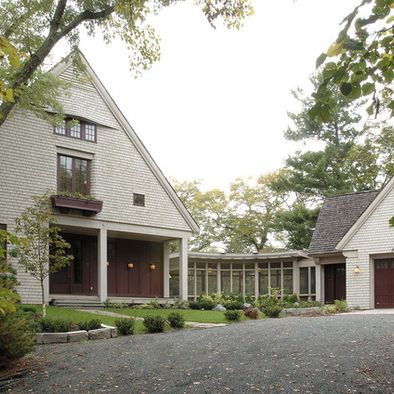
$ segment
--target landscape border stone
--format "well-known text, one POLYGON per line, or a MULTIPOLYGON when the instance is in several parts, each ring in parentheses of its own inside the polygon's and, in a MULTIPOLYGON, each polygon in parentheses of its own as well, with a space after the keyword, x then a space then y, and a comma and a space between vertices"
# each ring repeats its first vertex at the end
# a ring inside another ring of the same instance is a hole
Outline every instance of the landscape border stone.
POLYGON ((102 328, 88 331, 83 330, 66 332, 62 333, 37 333, 35 336, 35 340, 37 345, 60 343, 71 343, 80 342, 88 340, 108 339, 117 337, 117 329, 114 327, 103 325, 102 324, 102 328))

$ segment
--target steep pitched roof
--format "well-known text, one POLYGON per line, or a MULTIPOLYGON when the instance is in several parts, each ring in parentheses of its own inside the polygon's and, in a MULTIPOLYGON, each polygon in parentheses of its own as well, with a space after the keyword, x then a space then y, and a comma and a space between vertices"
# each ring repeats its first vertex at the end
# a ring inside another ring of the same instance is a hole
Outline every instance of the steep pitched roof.
POLYGON ((336 246, 347 233, 377 196, 380 191, 370 191, 366 192, 362 192, 329 197, 326 198, 321 209, 316 226, 308 252, 311 255, 330 253, 337 252, 336 246))
MULTIPOLYGON (((138 151, 149 167, 172 201, 190 228, 191 232, 196 233, 200 230, 198 225, 190 213, 156 163, 142 142, 105 87, 81 51, 77 48, 77 52, 85 67, 85 71, 90 78, 92 83, 97 90, 115 118, 134 144, 138 151)), ((71 53, 49 71, 55 75, 59 75, 66 69, 72 65, 72 56, 71 53)))

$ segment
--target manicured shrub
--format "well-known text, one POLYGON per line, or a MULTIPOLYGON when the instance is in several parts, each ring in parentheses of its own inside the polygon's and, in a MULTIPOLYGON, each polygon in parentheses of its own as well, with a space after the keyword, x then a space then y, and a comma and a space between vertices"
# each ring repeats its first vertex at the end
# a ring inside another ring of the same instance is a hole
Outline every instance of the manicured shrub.
POLYGON ((165 325, 165 319, 160 316, 146 316, 143 323, 144 325, 147 329, 149 333, 159 333, 164 331, 165 325))
POLYGON ((34 341, 34 324, 30 318, 25 314, 19 312, 0 314, 0 368, 10 365, 13 361, 15 361, 33 350, 35 342, 34 341))
POLYGON ((177 329, 184 328, 185 324, 185 320, 183 315, 181 313, 177 312, 173 312, 168 315, 167 319, 171 327, 177 329))
POLYGON ((102 324, 101 320, 99 319, 91 319, 91 320, 83 322, 78 323, 79 329, 89 331, 89 330, 100 329, 102 324))
POLYGON ((336 300, 334 301, 336 309, 339 312, 346 312, 348 310, 348 306, 346 300, 336 300))
POLYGON ((70 331, 72 324, 72 322, 68 320, 62 319, 54 319, 46 317, 47 318, 43 318, 40 322, 40 327, 42 332, 66 332, 70 331))
POLYGON ((263 308, 262 311, 267 317, 276 318, 278 317, 282 310, 282 308, 281 306, 276 304, 271 304, 273 305, 268 305, 263 308))
POLYGON ((200 310, 201 308, 201 306, 199 302, 197 301, 190 301, 189 304, 189 308, 193 310, 200 310))
POLYGON ((212 310, 216 305, 216 304, 212 297, 208 295, 200 295, 198 302, 200 305, 201 309, 208 310, 212 310))
POLYGON ((223 301, 222 305, 228 310, 242 310, 244 305, 243 301, 241 301, 234 299, 229 299, 224 301, 223 301))
POLYGON ((224 312, 224 317, 225 315, 226 320, 234 322, 236 321, 240 321, 242 316, 242 312, 239 310, 228 310, 224 312))
POLYGON ((121 335, 133 335, 134 333, 134 319, 128 318, 120 318, 115 320, 115 325, 117 328, 118 333, 121 335))
POLYGON ((259 310, 258 308, 250 307, 251 308, 246 308, 244 311, 244 315, 249 318, 252 319, 258 319, 259 317, 259 310))

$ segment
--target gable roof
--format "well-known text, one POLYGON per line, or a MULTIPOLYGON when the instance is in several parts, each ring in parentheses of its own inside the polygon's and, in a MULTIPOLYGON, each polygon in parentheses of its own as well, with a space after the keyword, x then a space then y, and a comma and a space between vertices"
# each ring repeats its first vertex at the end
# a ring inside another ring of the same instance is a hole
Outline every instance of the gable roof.
MULTIPOLYGON (((77 53, 86 68, 85 71, 91 79, 92 84, 97 90, 103 100, 107 105, 113 115, 133 143, 137 150, 170 198, 194 234, 199 231, 199 227, 181 200, 148 151, 111 96, 98 77, 81 51, 78 48, 77 53)), ((57 76, 59 75, 69 67, 72 66, 72 57, 70 53, 69 55, 57 64, 50 72, 57 76)))
POLYGON ((368 191, 328 197, 324 201, 317 221, 316 226, 308 252, 311 255, 337 253, 338 251, 336 248, 338 244, 378 195, 380 191, 368 191))
POLYGON ((336 246, 337 249, 342 250, 348 243, 355 234, 371 215, 386 197, 390 192, 390 191, 394 189, 394 177, 392 177, 390 181, 386 184, 369 206, 364 211, 338 243, 336 246))

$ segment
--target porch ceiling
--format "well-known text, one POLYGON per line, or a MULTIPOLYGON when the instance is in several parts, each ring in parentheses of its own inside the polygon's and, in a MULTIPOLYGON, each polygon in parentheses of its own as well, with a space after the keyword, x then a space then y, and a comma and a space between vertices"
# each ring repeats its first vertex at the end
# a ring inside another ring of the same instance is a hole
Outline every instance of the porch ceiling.
POLYGON ((107 236, 108 238, 129 239, 134 240, 147 241, 162 242, 172 240, 172 238, 156 235, 144 234, 115 231, 108 231, 107 236))

